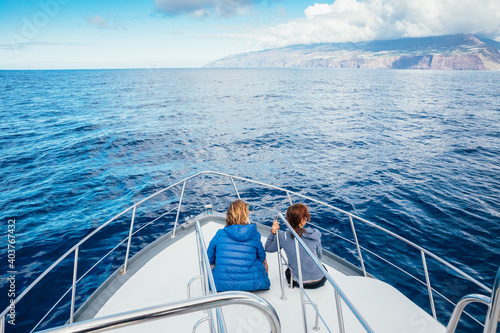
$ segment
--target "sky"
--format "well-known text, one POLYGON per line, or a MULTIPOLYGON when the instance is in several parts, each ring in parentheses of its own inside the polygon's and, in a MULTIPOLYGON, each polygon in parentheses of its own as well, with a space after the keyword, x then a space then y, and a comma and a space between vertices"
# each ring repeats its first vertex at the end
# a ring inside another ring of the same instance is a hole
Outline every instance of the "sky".
POLYGON ((228 55, 296 44, 351 42, 470 33, 500 41, 500 0, 334 0, 317 2, 304 0, 145 0, 0 0, 0 69, 75 69, 98 68, 175 68, 198 67, 228 55))

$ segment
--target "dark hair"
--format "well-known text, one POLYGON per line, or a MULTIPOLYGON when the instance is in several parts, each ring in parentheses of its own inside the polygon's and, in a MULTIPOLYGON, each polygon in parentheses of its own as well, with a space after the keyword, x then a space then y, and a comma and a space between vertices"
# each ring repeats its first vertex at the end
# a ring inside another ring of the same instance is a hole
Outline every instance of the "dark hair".
POLYGON ((249 207, 247 203, 241 200, 237 200, 232 202, 227 210, 226 219, 226 226, 238 224, 243 225, 247 224, 248 220, 249 212, 249 207))
POLYGON ((287 220, 298 235, 301 237, 305 231, 304 229, 299 226, 304 217, 309 221, 311 217, 308 211, 308 207, 306 205, 299 203, 290 206, 286 212, 286 216, 287 220))

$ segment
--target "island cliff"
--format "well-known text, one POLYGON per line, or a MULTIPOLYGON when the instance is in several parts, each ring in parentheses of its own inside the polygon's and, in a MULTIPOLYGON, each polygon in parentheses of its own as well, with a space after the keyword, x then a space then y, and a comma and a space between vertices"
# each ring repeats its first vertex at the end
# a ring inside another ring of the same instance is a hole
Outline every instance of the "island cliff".
POLYGON ((376 41, 353 43, 344 43, 297 45, 248 53, 233 55, 220 59, 206 65, 205 67, 260 68, 355 68, 378 69, 425 69, 448 70, 500 70, 500 43, 493 40, 481 38, 473 35, 459 34, 461 35, 401 39, 384 41, 376 41))

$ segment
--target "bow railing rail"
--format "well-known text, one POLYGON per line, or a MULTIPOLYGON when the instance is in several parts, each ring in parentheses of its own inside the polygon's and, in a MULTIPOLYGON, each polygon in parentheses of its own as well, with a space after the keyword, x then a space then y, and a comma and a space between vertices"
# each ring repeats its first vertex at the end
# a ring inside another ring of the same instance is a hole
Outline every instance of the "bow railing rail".
MULTIPOLYGON (((203 235, 199 221, 195 221, 196 238, 199 262, 200 270, 200 275, 202 284, 203 295, 216 294, 217 292, 208 257, 207 250, 203 235)), ((215 320, 211 310, 208 311, 208 316, 202 319, 195 324, 193 331, 195 331, 198 325, 203 321, 208 320, 210 325, 210 331, 214 333, 220 332, 225 333, 227 330, 221 308, 217 306, 216 310, 216 320, 215 320)))
MULTIPOLYGON (((175 208, 163 214, 134 232, 134 222, 137 208, 160 194, 182 185, 181 195, 177 207, 176 216, 171 236, 175 237, 187 182, 195 178, 207 175, 220 176, 230 180, 238 198, 241 198, 235 180, 264 187, 268 189, 279 191, 288 197, 291 203, 291 196, 295 196, 315 203, 321 206, 342 214, 348 219, 352 231, 355 244, 360 266, 364 275, 368 275, 362 254, 362 250, 374 255, 419 281, 427 287, 429 300, 433 317, 437 318, 433 294, 438 295, 454 306, 455 304, 432 287, 427 266, 427 259, 431 258, 487 292, 492 294, 492 289, 450 263, 422 247, 391 231, 356 215, 327 203, 294 191, 238 176, 212 171, 202 171, 170 185, 154 193, 125 209, 101 225, 68 250, 39 276, 25 289, 18 295, 14 302, 16 306, 24 297, 30 291, 65 259, 73 255, 74 259, 71 286, 68 290, 49 311, 53 310, 58 303, 71 291, 71 305, 69 311, 69 322, 72 323, 74 319, 76 294, 78 282, 99 264, 102 260, 126 241, 127 247, 121 273, 126 274, 130 252, 131 242, 134 234, 162 217, 175 210, 175 208), (381 231, 385 234, 401 241, 412 247, 420 252, 426 281, 421 281, 395 264, 385 259, 360 245, 358 239, 354 222, 363 224, 381 231), (78 279, 78 263, 80 247, 101 230, 129 212, 132 212, 128 237, 109 252, 78 279)), ((8 305, 0 315, 0 333, 4 333, 6 320, 12 307, 8 305)), ((336 236, 341 236, 328 230, 322 229, 336 236)), ((33 330, 47 317, 47 313, 33 330)), ((469 316, 482 325, 478 320, 471 316, 469 316)), ((271 211, 276 212, 274 209, 266 208, 271 211)))
MULTIPOLYGON (((309 248, 291 226, 282 214, 278 213, 279 217, 287 227, 293 236, 297 261, 298 280, 300 289, 300 297, 302 305, 302 309, 304 332, 308 332, 307 318, 305 309, 306 301, 304 297, 308 297, 310 305, 314 303, 312 301, 307 295, 303 286, 303 281, 299 246, 303 248, 306 253, 320 270, 334 289, 336 305, 337 316, 340 333, 344 333, 345 331, 341 299, 343 301, 366 331, 366 332, 373 333, 374 331, 368 323, 359 312, 354 305, 340 287, 326 270, 309 248)), ((313 305, 315 312, 319 315, 317 307, 313 305)), ((323 323, 327 328, 331 332, 324 320, 323 323)), ((290 281, 293 285, 293 279, 291 276, 290 281)), ((282 275, 280 273, 280 279, 282 279, 282 275)), ((278 235, 275 239, 279 239, 278 235)), ((278 254, 280 250, 278 246, 278 254)))
POLYGON ((270 326, 270 333, 281 333, 281 325, 277 314, 273 307, 265 300, 258 296, 250 293, 233 291, 213 294, 191 299, 174 302, 108 316, 98 318, 82 322, 67 325, 42 331, 39 333, 73 333, 98 332, 147 322, 204 310, 210 310, 217 307, 232 305, 247 305, 255 308, 264 314, 270 326))

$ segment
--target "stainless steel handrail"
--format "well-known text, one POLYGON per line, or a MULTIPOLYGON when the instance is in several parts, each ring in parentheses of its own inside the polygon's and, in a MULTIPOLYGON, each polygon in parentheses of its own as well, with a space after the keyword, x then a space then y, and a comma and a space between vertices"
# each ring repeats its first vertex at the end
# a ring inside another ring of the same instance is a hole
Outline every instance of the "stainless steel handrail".
POLYGON ((224 292, 191 299, 174 302, 165 304, 103 317, 78 323, 67 325, 57 328, 41 331, 38 333, 76 333, 91 332, 122 327, 185 314, 230 305, 247 305, 255 308, 263 313, 268 321, 272 333, 281 333, 281 325, 277 313, 270 303, 258 296, 247 292, 224 292))
POLYGON ((198 173, 200 174, 213 174, 227 177, 255 184, 294 195, 313 202, 336 211, 351 217, 382 231, 398 239, 415 248, 448 267, 477 285, 486 291, 491 292, 491 289, 458 268, 438 256, 401 236, 356 215, 329 204, 305 195, 279 187, 248 179, 236 176, 218 172, 206 171, 198 173))
MULTIPOLYGON (((87 275, 101 262, 119 247, 129 239, 129 235, 114 247, 114 248, 109 251, 82 275, 77 279, 76 283, 80 282, 83 278, 87 275)), ((34 332, 43 321, 62 300, 69 292, 73 290, 73 286, 71 286, 59 299, 37 324, 35 326, 30 332, 30 333, 34 332)), ((159 219, 173 211, 172 209, 160 215, 151 221, 147 223, 135 231, 132 235, 134 235, 142 230, 159 219)), ((1 330, 2 327, 0 325, 0 333, 4 333, 1 330)))
MULTIPOLYGON (((37 278, 14 300, 16 304, 36 285, 55 267, 63 260, 76 250, 77 247, 79 247, 98 232, 106 226, 113 222, 126 213, 145 202, 158 195, 188 180, 198 176, 207 172, 201 172, 196 174, 181 181, 175 183, 167 187, 162 189, 147 197, 135 204, 127 208, 110 219, 98 227, 88 235, 86 236, 75 245, 64 253, 62 256, 51 265, 37 278)), ((9 310, 8 306, 0 315, 3 319, 9 310)), ((4 329, 2 327, 0 330, 4 329)))
POLYGON ((497 331, 498 323, 500 319, 500 269, 498 269, 493 286, 493 292, 492 290, 491 301, 488 310, 485 324, 484 333, 494 333, 497 331))
POLYGON ((451 333, 455 332, 458 322, 463 311, 466 306, 471 303, 480 303, 489 306, 490 302, 490 298, 485 296, 476 294, 471 294, 473 295, 468 295, 464 297, 459 301, 454 309, 447 327, 446 329, 446 333, 451 333))
POLYGON ((280 244, 279 237, 277 237, 277 253, 278 269, 280 280, 279 278, 280 283, 280 287, 281 295, 280 299, 282 300, 286 300, 285 291, 285 286, 283 280, 283 270, 281 256, 281 248, 280 244))
MULTIPOLYGON (((212 273, 207 253, 207 250, 202 232, 199 221, 196 221, 195 224, 196 233, 199 244, 199 255, 201 256, 202 270, 201 274, 204 280, 208 282, 209 288, 210 289, 206 291, 212 294, 218 293, 217 292, 214 279, 212 273)), ((217 322, 218 324, 217 326, 219 331, 225 333, 227 331, 224 318, 221 310, 218 306, 216 309, 217 322)), ((211 323, 212 324, 213 319, 211 315, 209 315, 211 323)))
MULTIPOLYGON (((284 222, 288 229, 292 234, 295 240, 297 257, 299 278, 299 284, 302 290, 303 289, 303 285, 300 262, 300 255, 298 247, 300 245, 311 259, 314 263, 321 271, 326 278, 333 287, 336 293, 336 298, 340 297, 345 303, 363 327, 367 332, 375 332, 368 323, 355 307, 339 286, 325 269, 316 257, 307 246, 281 213, 279 213, 280 218, 284 222)), ((344 332, 343 323, 342 324, 343 315, 338 311, 341 311, 341 307, 340 302, 337 301, 337 309, 339 317, 339 328, 340 332, 344 332)), ((305 331, 307 332, 307 327, 305 331)))
POLYGON ((176 217, 175 223, 174 224, 174 228, 172 234, 172 238, 176 236, 176 230, 178 223, 179 216, 181 208, 183 198, 186 184, 186 181, 184 181, 183 184, 180 198, 177 212, 176 217))
MULTIPOLYGON (((198 230, 195 228, 196 241, 198 260, 199 267, 201 280, 201 285, 202 295, 205 296, 210 294, 210 288, 208 278, 208 273, 206 267, 204 263, 204 257, 203 253, 205 250, 201 247, 203 247, 198 234, 198 230)), ((217 330, 213 318, 213 313, 212 309, 207 311, 207 318, 209 325, 209 333, 215 333, 217 330)), ((199 325, 200 321, 198 321, 193 328, 193 331, 197 325, 199 325)))
POLYGON ((127 267, 130 250, 131 245, 131 241, 133 233, 134 224, 136 211, 137 206, 135 206, 132 213, 132 217, 130 225, 129 236, 128 238, 126 252, 124 265, 122 270, 122 274, 125 274, 127 270, 127 267))
POLYGON ((491 297, 475 294, 465 296, 458 302, 452 314, 446 329, 446 333, 454 333, 458 324, 459 320, 464 309, 469 303, 479 303, 488 306, 488 308, 483 333, 495 333, 497 330, 498 324, 500 317, 500 269, 498 269, 496 274, 491 297))
MULTIPOLYGON (((394 264, 389 261, 381 256, 366 248, 360 245, 360 249, 370 254, 389 265, 412 278, 413 279, 426 287, 426 282, 423 281, 394 264)), ((310 223, 311 225, 325 233, 331 234, 336 237, 338 237, 351 244, 356 245, 356 243, 336 233, 326 229, 314 223, 310 223)), ((438 291, 431 287, 432 292, 438 295, 454 307, 457 305, 449 299, 438 291)), ((484 323, 482 323, 477 319, 467 312, 465 310, 463 313, 480 325, 484 327, 484 323)))
MULTIPOLYGON (((207 175, 215 175, 229 178, 233 184, 235 179, 245 182, 284 192, 291 203, 291 194, 341 213, 353 219, 360 221, 389 235, 411 246, 449 268, 468 280, 490 293, 493 290, 453 265, 436 255, 399 235, 360 217, 329 204, 299 193, 261 182, 241 177, 213 171, 202 171, 192 175, 160 190, 152 194, 122 211, 101 225, 71 248, 50 266, 24 290, 19 295, 15 300, 16 304, 35 286, 51 271, 79 247, 99 231, 126 213, 133 209, 135 210, 138 206, 162 193, 182 184, 183 186, 181 197, 179 201, 178 212, 178 216, 180 209, 185 186, 187 181, 200 176, 207 175)), ((9 311, 9 306, 7 306, 4 311, 0 314, 0 333, 4 331, 4 327, 1 323, 5 323, 5 317, 9 311)), ((176 229, 178 223, 177 218, 173 229, 176 229)), ((356 245, 359 245, 356 238, 356 245)))
POLYGON ((76 288, 77 274, 78 260, 79 248, 78 246, 75 250, 74 269, 73 274, 72 293, 71 303, 70 310, 70 318, 69 323, 73 323, 74 310, 76 294, 76 288))

